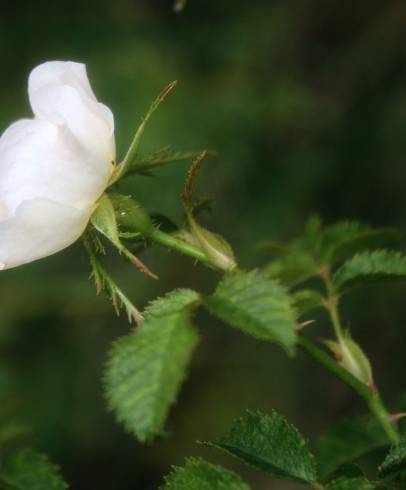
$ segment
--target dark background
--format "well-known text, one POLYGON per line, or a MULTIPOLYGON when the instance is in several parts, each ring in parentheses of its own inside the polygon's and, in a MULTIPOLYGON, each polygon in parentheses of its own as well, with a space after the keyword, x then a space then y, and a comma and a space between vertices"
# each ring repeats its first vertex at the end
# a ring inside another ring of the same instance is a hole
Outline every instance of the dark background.
MULTIPOLYGON (((122 156, 141 117, 152 99, 169 82, 178 78, 180 84, 157 113, 143 140, 143 152, 171 145, 176 149, 214 148, 220 154, 206 163, 199 180, 199 192, 214 199, 213 213, 202 218, 207 226, 229 238, 243 267, 253 267, 266 262, 255 246, 262 239, 286 240, 301 232, 306 217, 317 211, 327 224, 342 218, 357 218, 376 225, 394 225, 406 229, 406 2, 369 0, 353 2, 310 0, 189 1, 183 12, 175 14, 170 1, 130 0, 3 2, 0 14, 0 130, 18 118, 30 116, 26 90, 27 73, 40 62, 57 59, 85 62, 96 95, 115 112, 118 155, 122 156)), ((88 276, 90 267, 79 243, 57 255, 0 275, 0 436, 24 426, 29 432, 28 442, 60 464, 73 489, 156 489, 172 464, 181 464, 186 455, 200 455, 238 470, 255 489, 294 489, 299 487, 272 481, 194 442, 223 434, 244 408, 278 409, 313 441, 330 423, 364 409, 349 390, 302 355, 290 361, 278 347, 260 344, 202 314, 197 317, 202 337, 190 373, 168 423, 170 437, 149 446, 139 444, 119 427, 106 409, 102 394, 102 370, 107 350, 114 338, 130 330, 124 316, 117 320, 106 298, 96 296, 88 276)), ((389 406, 395 409, 404 386, 405 285, 372 289, 351 295, 343 306, 343 317, 374 363, 375 378, 389 406)), ((161 277, 158 283, 146 279, 119 258, 111 257, 110 270, 139 308, 163 292, 182 285, 210 292, 219 275, 175 254, 155 248, 141 257, 161 277)), ((187 167, 184 163, 160 170, 155 178, 132 178, 123 186, 152 211, 163 211, 179 222, 182 212, 179 196, 187 167)), ((315 334, 329 335, 329 325, 323 316, 319 327, 312 327, 315 334)))

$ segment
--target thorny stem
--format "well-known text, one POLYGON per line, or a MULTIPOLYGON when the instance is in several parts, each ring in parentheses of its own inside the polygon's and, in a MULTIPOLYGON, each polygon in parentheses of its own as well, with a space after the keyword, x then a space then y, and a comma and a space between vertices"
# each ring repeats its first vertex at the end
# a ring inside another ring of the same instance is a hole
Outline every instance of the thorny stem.
MULTIPOLYGON (((381 426, 390 441, 394 444, 398 444, 400 440, 399 434, 396 428, 392 423, 378 391, 375 385, 371 387, 363 383, 351 374, 348 370, 343 367, 334 359, 309 339, 299 335, 299 345, 305 351, 315 360, 325 367, 360 395, 366 402, 371 412, 375 417, 381 426)), ((320 276, 324 282, 327 294, 327 298, 324 305, 329 314, 335 334, 339 341, 343 336, 338 307, 338 299, 334 294, 331 279, 330 270, 326 267, 320 270, 320 276)))
POLYGON ((376 418, 387 435, 389 440, 394 444, 398 444, 400 439, 397 431, 390 421, 389 415, 384 406, 381 398, 378 392, 372 389, 357 379, 348 371, 337 363, 332 357, 319 347, 311 340, 304 336, 298 336, 298 342, 300 347, 316 361, 338 377, 344 383, 358 393, 366 402, 370 410, 376 418))

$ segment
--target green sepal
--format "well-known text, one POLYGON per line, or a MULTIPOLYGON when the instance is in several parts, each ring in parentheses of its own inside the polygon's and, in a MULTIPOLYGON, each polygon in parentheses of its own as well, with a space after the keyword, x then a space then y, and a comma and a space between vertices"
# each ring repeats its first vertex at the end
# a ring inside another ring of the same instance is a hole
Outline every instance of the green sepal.
POLYGON ((144 264, 129 250, 125 247, 121 241, 119 226, 117 221, 116 212, 112 200, 106 192, 98 201, 96 210, 94 212, 91 218, 91 222, 94 228, 108 239, 116 247, 119 252, 129 259, 131 263, 139 269, 143 273, 148 276, 157 279, 156 275, 150 271, 148 267, 144 264))
POLYGON ((110 179, 109 185, 112 185, 131 172, 133 166, 136 166, 139 147, 141 140, 148 122, 151 117, 168 95, 177 84, 177 81, 174 81, 165 87, 155 100, 152 103, 137 129, 129 148, 122 162, 117 166, 110 179))

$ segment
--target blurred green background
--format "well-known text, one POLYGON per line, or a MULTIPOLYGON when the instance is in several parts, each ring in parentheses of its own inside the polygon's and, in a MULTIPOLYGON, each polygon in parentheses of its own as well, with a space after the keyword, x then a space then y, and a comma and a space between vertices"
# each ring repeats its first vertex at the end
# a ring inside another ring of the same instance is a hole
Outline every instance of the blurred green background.
MULTIPOLYGON (((97 96, 115 113, 118 149, 122 156, 141 117, 152 99, 168 82, 177 79, 181 82, 158 112, 143 138, 143 152, 171 145, 176 149, 214 148, 220 154, 206 163, 199 180, 199 192, 214 199, 213 212, 203 218, 206 225, 228 237, 242 266, 261 266, 266 259, 255 246, 262 239, 286 240, 301 232, 306 217, 317 211, 327 223, 343 218, 357 218, 373 224, 406 227, 406 53, 405 44, 406 2, 367 0, 349 3, 338 0, 189 0, 183 12, 175 13, 170 0, 72 0, 65 2, 39 0, 35 2, 3 1, 0 17, 0 123, 1 131, 18 118, 30 116, 26 90, 27 73, 40 62, 57 59, 86 62, 89 76, 97 96)), ((349 390, 300 354, 292 362, 276 346, 260 344, 202 314, 197 318, 202 337, 187 380, 168 423, 169 437, 150 446, 140 445, 117 425, 106 409, 102 393, 102 370, 107 350, 114 338, 130 331, 124 317, 116 318, 107 300, 96 296, 88 276, 90 267, 79 243, 57 255, 0 275, 0 433, 22 426, 29 430, 28 442, 60 464, 72 489, 156 489, 172 464, 181 464, 185 456, 198 454, 239 471, 255 489, 295 489, 300 487, 269 480, 227 458, 194 443, 225 433, 233 419, 245 408, 277 409, 313 440, 335 420, 364 410, 349 390)), ((373 361, 376 381, 390 407, 396 407, 405 382, 404 345, 406 337, 405 286, 369 289, 352 295, 343 306, 343 316, 373 361)), ((118 257, 109 258, 110 270, 139 308, 163 292, 182 285, 209 292, 218 279, 217 274, 165 250, 154 248, 141 256, 160 277, 159 283, 146 279, 118 257)), ((180 164, 160 170, 155 178, 132 177, 123 187, 152 211, 164 212, 179 222, 182 212, 179 196, 188 165, 180 164)), ((328 335, 327 321, 312 329, 315 334, 328 335)))

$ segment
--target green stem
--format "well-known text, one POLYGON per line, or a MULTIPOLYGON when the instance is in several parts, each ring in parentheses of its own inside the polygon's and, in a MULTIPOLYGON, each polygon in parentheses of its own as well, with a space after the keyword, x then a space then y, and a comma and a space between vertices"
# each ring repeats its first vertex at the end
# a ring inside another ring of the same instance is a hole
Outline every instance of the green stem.
MULTIPOLYGON (((348 371, 311 341, 302 337, 299 342, 302 348, 308 352, 312 357, 323 365, 354 390, 365 400, 371 412, 375 417, 387 435, 389 440, 394 444, 398 444, 400 439, 399 435, 395 427, 392 423, 378 391, 374 386, 370 387, 356 378, 348 371)), ((338 307, 338 297, 335 295, 331 279, 331 273, 329 268, 325 267, 320 271, 320 275, 324 283, 327 295, 325 306, 329 314, 334 331, 338 341, 341 341, 343 337, 342 329, 338 307)))
POLYGON ((331 280, 331 274, 329 268, 326 267, 321 270, 320 275, 324 283, 327 295, 327 299, 325 303, 325 307, 329 314, 335 334, 339 341, 342 337, 342 331, 340 319, 338 309, 338 298, 334 294, 333 288, 331 280))
POLYGON ((298 337, 299 346, 315 360, 339 378, 343 382, 350 387, 364 399, 372 413, 376 418, 385 432, 389 440, 394 444, 398 444, 400 439, 399 435, 397 431, 390 421, 389 414, 385 408, 378 392, 372 389, 354 377, 351 373, 341 366, 328 354, 320 348, 311 340, 303 336, 298 337))
POLYGON ((156 228, 154 228, 152 232, 148 235, 148 239, 155 243, 159 244, 165 247, 176 251, 189 256, 197 260, 213 267, 217 268, 201 249, 196 246, 191 244, 172 235, 164 232, 156 228))

